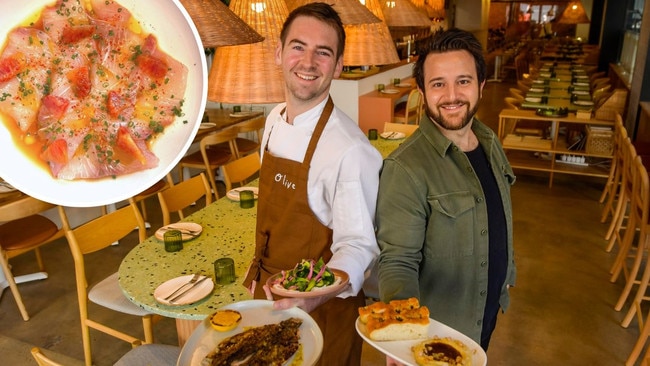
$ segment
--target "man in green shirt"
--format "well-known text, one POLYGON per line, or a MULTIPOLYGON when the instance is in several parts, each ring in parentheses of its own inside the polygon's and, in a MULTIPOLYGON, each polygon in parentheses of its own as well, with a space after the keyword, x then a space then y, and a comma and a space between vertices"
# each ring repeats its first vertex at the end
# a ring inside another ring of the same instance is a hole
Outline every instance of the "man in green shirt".
POLYGON ((376 218, 378 243, 381 250, 378 267, 380 296, 382 301, 415 297, 430 310, 431 317, 454 328, 470 337, 487 349, 499 310, 507 308, 509 301, 508 288, 515 282, 510 188, 516 179, 495 133, 475 117, 486 79, 486 68, 481 45, 472 34, 458 29, 439 31, 423 42, 423 49, 414 67, 414 76, 424 100, 427 118, 421 121, 419 129, 385 160, 380 180, 376 218))

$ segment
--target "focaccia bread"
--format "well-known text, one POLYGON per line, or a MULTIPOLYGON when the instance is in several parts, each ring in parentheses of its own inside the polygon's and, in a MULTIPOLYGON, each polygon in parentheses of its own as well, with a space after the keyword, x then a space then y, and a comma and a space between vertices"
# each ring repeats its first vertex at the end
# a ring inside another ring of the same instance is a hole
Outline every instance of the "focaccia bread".
POLYGON ((378 341, 412 340, 413 339, 426 338, 429 325, 429 312, 427 306, 420 306, 419 301, 415 298, 403 300, 395 300, 391 301, 387 304, 382 302, 377 302, 367 306, 359 308, 360 322, 365 326, 366 334, 371 340, 378 341))
POLYGON ((448 337, 441 338, 439 337, 435 337, 419 343, 412 347, 413 354, 416 361, 419 366, 472 366, 472 356, 468 347, 461 341, 448 337))

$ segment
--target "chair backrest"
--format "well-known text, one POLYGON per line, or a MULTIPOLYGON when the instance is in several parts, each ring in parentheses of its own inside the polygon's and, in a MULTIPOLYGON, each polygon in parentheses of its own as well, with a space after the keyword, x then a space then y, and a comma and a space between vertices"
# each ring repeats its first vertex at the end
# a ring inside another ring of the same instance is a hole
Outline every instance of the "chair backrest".
POLYGON ((261 166, 260 156, 259 152, 254 152, 231 162, 223 166, 224 178, 227 192, 232 189, 233 184, 243 185, 260 170, 261 166))
POLYGON ((34 347, 31 349, 31 353, 34 358, 36 362, 39 366, 63 366, 62 364, 58 363, 44 355, 38 347, 34 347))
POLYGON ((200 150, 202 154, 205 166, 207 170, 214 169, 215 164, 210 161, 207 149, 216 145, 227 144, 231 154, 233 154, 232 159, 237 157, 236 147, 235 142, 238 132, 237 128, 229 128, 212 133, 202 138, 200 142, 200 150))
POLYGON ((413 134, 419 127, 419 125, 417 125, 397 123, 386 122, 385 124, 384 122, 384 128, 383 132, 399 132, 404 133, 407 137, 413 134))
POLYGON ((146 237, 146 229, 144 221, 134 201, 130 199, 129 204, 114 211, 98 217, 76 227, 71 229, 64 208, 59 206, 59 212, 65 233, 75 261, 75 266, 83 263, 83 255, 95 252, 107 247, 125 237, 129 234, 136 228, 138 229, 138 238, 139 242, 143 241, 146 237))
MULTIPOLYGON (((239 133, 246 133, 255 132, 255 140, 258 145, 256 150, 259 151, 259 149, 262 139, 264 127, 265 127, 266 119, 264 116, 259 116, 259 117, 246 121, 236 125, 235 127, 239 133)), ((249 151, 246 153, 250 153, 253 151, 249 151)), ((238 153, 242 153, 241 151, 238 153)))
POLYGON ((420 117, 422 109, 422 98, 421 94, 418 89, 412 89, 409 93, 407 98, 406 105, 403 115, 395 115, 395 122, 408 124, 412 122, 415 124, 419 124, 420 117))
POLYGON ((516 88, 509 88, 509 96, 522 101, 525 99, 524 94, 520 89, 516 88))
POLYGON ((513 97, 504 97, 504 102, 507 108, 510 109, 521 109, 521 100, 517 99, 513 97))
POLYGON ((183 208, 184 209, 201 198, 205 196, 206 205, 212 204, 212 197, 210 185, 204 173, 203 172, 191 178, 180 182, 158 193, 160 203, 163 216, 163 225, 167 225, 171 223, 171 213, 176 212, 181 220, 184 218, 183 208))
POLYGON ((33 215, 43 212, 56 207, 56 205, 48 202, 42 201, 28 195, 24 195, 23 197, 0 205, 0 222, 9 221, 33 215))

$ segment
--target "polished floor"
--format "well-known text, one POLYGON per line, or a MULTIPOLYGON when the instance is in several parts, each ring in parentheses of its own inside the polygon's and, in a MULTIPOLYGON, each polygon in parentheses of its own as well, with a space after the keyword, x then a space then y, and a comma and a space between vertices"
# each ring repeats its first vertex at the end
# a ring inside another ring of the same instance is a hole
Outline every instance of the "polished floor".
MULTIPOLYGON (((604 251, 606 243, 603 238, 607 226, 599 222, 601 207, 598 201, 604 180, 558 175, 550 189, 547 176, 518 172, 518 178, 512 192, 515 228, 515 252, 518 275, 517 286, 511 290, 512 302, 509 311, 500 315, 488 354, 489 365, 623 365, 639 333, 636 320, 627 329, 619 326, 624 314, 613 309, 623 285, 622 281, 610 284, 608 271, 615 255, 604 251)), ((31 346, 38 346, 68 365, 78 365, 83 359, 71 254, 64 240, 44 247, 44 256, 50 277, 46 280, 18 285, 32 318, 26 323, 22 320, 9 290, 5 290, 0 300, 0 365, 36 365, 27 355, 31 346)), ((135 244, 132 238, 89 257, 90 283, 95 282, 116 270, 120 260, 135 244)), ((512 84, 504 83, 487 83, 478 116, 496 130, 497 115, 502 106, 503 96, 512 84)), ((129 349, 129 345, 97 332, 92 332, 95 365, 110 365, 129 349)), ((176 341, 174 323, 170 318, 157 324, 155 334, 157 341, 173 345, 176 341)), ((140 329, 140 320, 118 316, 92 308, 100 316, 127 329, 140 329)), ((35 267, 32 254, 26 254, 11 261, 16 274, 30 273, 35 267)), ((362 365, 384 365, 384 357, 366 346, 362 365)), ((155 229, 161 223, 159 208, 155 199, 149 202, 150 221, 155 229)))

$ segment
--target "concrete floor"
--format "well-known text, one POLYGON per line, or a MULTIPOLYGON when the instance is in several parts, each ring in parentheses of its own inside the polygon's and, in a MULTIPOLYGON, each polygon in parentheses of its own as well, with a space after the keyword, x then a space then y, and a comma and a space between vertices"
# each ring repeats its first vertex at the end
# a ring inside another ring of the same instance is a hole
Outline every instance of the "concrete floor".
MULTIPOLYGON (((501 315, 488 353, 489 365, 620 365, 624 363, 639 333, 636 320, 626 329, 619 326, 624 314, 613 309, 623 285, 622 281, 610 284, 608 271, 616 253, 604 252, 606 243, 603 238, 607 226, 599 222, 601 207, 598 201, 604 180, 558 175, 550 189, 547 176, 518 172, 518 179, 512 191, 515 226, 515 253, 518 272, 517 286, 511 290, 512 302, 508 312, 501 315)), ((0 365, 34 365, 28 354, 30 346, 39 346, 69 366, 80 364, 83 357, 80 335, 72 259, 66 241, 62 241, 43 247, 43 253, 50 277, 46 280, 18 285, 31 317, 27 323, 22 320, 10 292, 6 290, 0 299, 0 365)), ((90 273, 89 283, 94 283, 116 270, 121 258, 135 245, 133 237, 88 258, 90 273)), ((130 345, 92 330, 94 362, 98 365, 110 365, 129 349, 130 345)), ((479 113, 481 119, 495 129, 504 94, 513 83, 487 83, 479 113)), ((168 344, 176 343, 175 325, 171 319, 163 319, 155 328, 156 341, 168 344)), ((141 329, 139 319, 115 315, 94 307, 90 310, 125 329, 141 329)), ((28 273, 36 269, 32 254, 27 254, 11 260, 16 274, 28 273)), ((362 365, 385 365, 383 355, 366 346, 362 365)), ((151 199, 148 210, 153 229, 162 224, 156 199, 151 199)))

